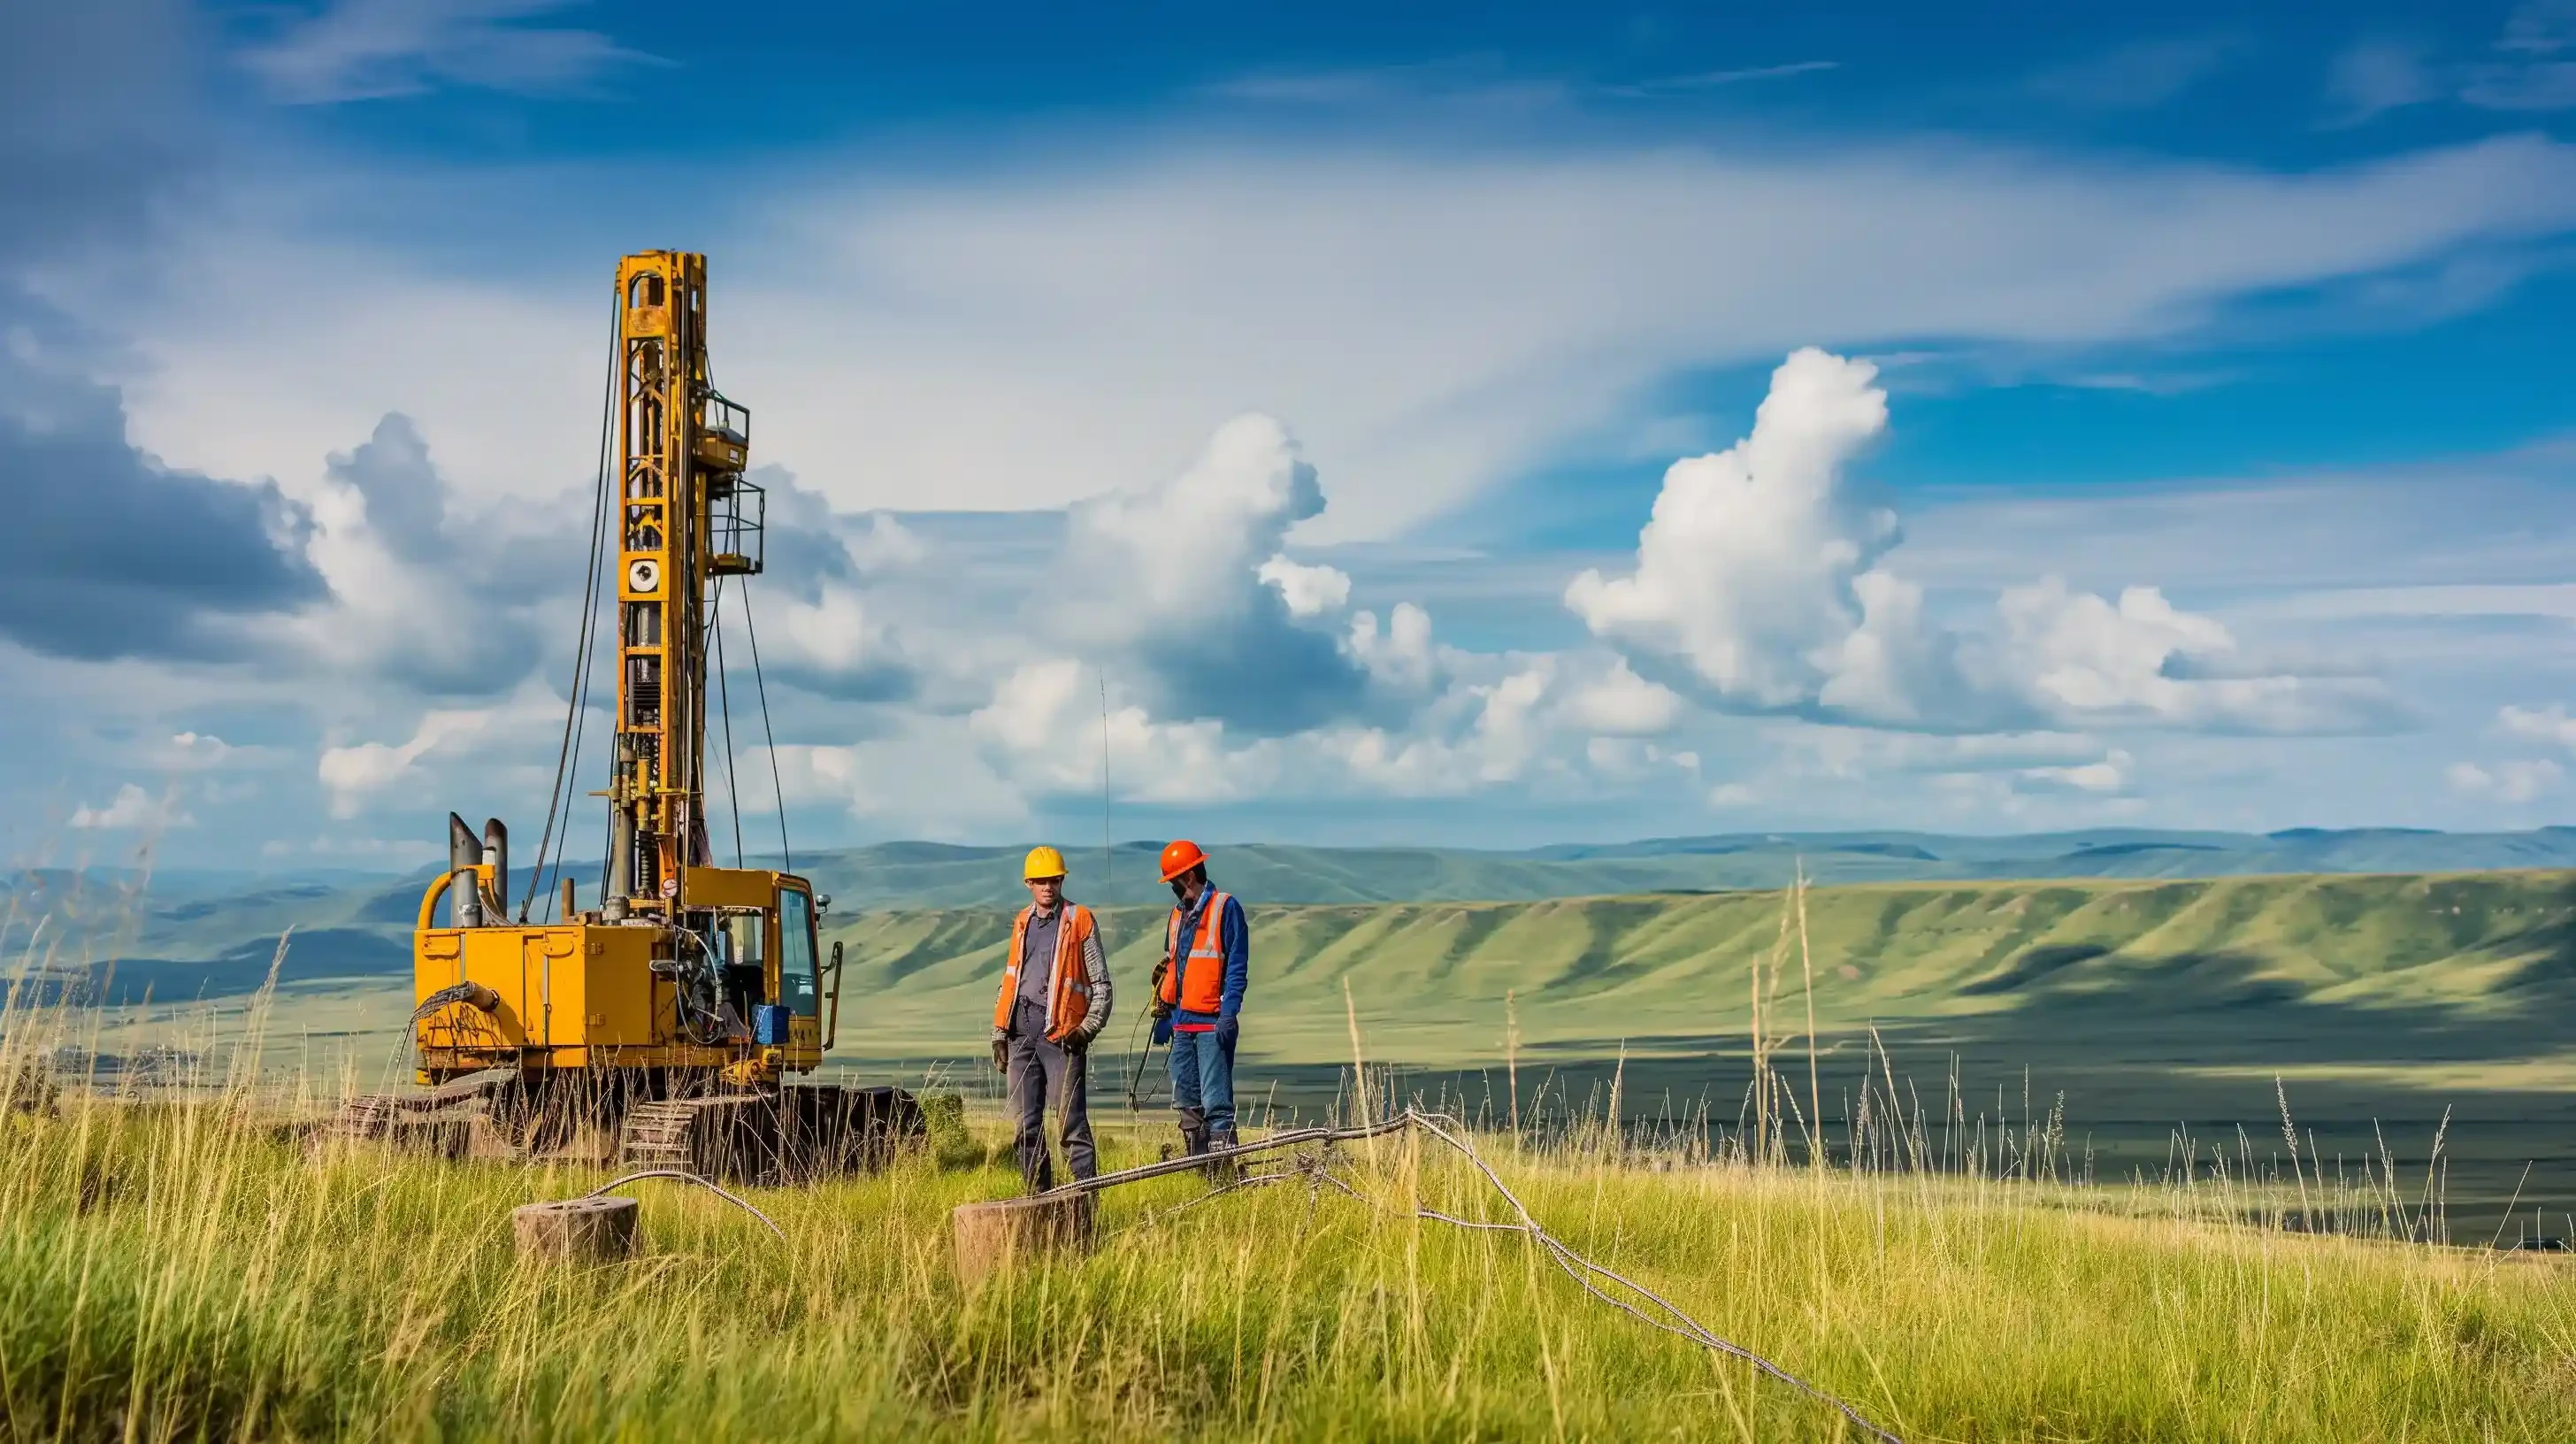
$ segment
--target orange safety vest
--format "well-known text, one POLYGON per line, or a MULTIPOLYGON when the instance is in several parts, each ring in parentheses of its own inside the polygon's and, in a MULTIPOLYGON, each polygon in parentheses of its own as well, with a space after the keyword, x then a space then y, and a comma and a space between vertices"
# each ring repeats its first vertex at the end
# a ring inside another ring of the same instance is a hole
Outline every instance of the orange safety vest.
MULTIPOLYGON (((1084 1022, 1090 1007, 1091 988, 1083 946, 1094 934, 1094 922, 1088 909, 1068 902, 1061 905, 1063 916, 1060 922, 1046 1008, 1046 1038, 1059 1044, 1084 1022)), ((992 1024, 997 1028, 1007 1028, 1018 989, 1027 928, 1035 909, 1024 907, 1016 918, 992 1024)))
POLYGON ((1214 891, 1204 901, 1199 922, 1184 951, 1180 931, 1185 915, 1184 910, 1175 906, 1167 924, 1167 959, 1158 987, 1158 1001, 1187 1012, 1211 1015, 1221 1012, 1224 982, 1225 958, 1222 936, 1222 917, 1230 896, 1214 891))

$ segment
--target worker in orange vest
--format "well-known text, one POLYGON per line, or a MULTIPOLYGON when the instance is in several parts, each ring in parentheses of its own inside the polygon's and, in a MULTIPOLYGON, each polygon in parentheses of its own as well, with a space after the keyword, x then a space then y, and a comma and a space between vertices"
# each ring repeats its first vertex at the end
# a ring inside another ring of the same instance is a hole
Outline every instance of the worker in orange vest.
POLYGON ((1177 899, 1168 925, 1166 954, 1155 974, 1154 1028, 1159 1041, 1167 1034, 1174 1101, 1186 1153, 1195 1155, 1236 1145, 1233 1066, 1240 1029, 1239 1018, 1248 979, 1248 930, 1240 902, 1210 885, 1204 852, 1192 841, 1171 842, 1161 853, 1161 872, 1177 899))
POLYGON ((1054 1184, 1044 1125, 1046 1107, 1055 1107, 1068 1170, 1076 1181, 1097 1176, 1097 1155, 1087 1113, 1086 1050, 1109 1021, 1112 1008, 1111 978, 1092 912, 1064 898, 1065 862, 1057 848, 1042 845, 1027 853, 1023 872, 1032 903, 1016 917, 992 1021, 992 1051, 996 1068, 1005 1075, 1007 1100, 1015 1126, 1015 1151, 1027 1192, 1043 1192, 1054 1184))

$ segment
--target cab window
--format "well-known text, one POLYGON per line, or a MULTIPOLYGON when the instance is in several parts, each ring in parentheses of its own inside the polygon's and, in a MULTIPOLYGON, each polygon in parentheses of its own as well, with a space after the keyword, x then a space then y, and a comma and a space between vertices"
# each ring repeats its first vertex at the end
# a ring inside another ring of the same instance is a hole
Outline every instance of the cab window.
POLYGON ((801 1016, 816 1016, 819 995, 813 913, 810 895, 800 891, 781 891, 780 900, 781 949, 779 958, 780 1002, 801 1016))

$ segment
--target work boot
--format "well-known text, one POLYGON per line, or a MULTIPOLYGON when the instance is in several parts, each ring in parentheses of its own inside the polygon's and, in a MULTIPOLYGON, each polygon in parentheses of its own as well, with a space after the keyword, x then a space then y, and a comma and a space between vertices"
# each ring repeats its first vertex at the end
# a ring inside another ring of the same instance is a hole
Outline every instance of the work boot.
POLYGON ((1209 1139, 1202 1111, 1195 1109, 1179 1109, 1178 1114, 1179 1130, 1182 1136, 1184 1156, 1198 1156, 1208 1151, 1209 1139))
MULTIPOLYGON (((1234 1182, 1241 1176, 1240 1161, 1233 1158, 1214 1159, 1202 1167, 1211 1184, 1222 1185, 1234 1182)), ((1211 1152, 1236 1147, 1239 1140, 1231 1128, 1209 1132, 1206 1136, 1206 1146, 1202 1151, 1211 1152)))

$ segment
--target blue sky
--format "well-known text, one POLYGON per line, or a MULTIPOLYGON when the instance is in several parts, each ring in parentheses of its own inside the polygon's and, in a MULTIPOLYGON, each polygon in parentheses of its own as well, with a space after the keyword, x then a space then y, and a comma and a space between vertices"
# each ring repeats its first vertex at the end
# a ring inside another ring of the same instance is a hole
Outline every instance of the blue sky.
MULTIPOLYGON (((0 488, 19 520, 0 544, 0 838, 13 855, 290 867, 411 865, 434 851, 442 812, 537 814, 566 689, 607 274, 622 251, 675 244, 711 254, 718 376, 756 412, 755 454, 797 535, 757 591, 790 821, 814 845, 907 835, 999 841, 1098 827, 1103 750, 1122 832, 1499 844, 1745 829, 2371 825, 2512 828, 2566 820, 2576 757, 2576 404, 2561 340, 2576 324, 2576 4, 1985 8, 1966 21, 1921 7, 1179 6, 1132 8, 590 5, 532 0, 111 1, 0 18, 0 183, 31 202, 0 221, 0 488)), ((737 772, 766 778, 772 753, 738 729, 737 772)))

